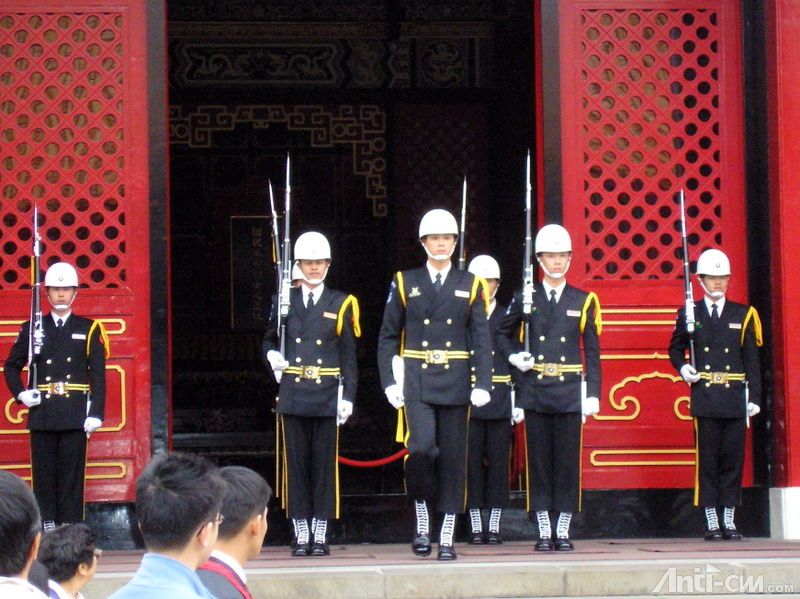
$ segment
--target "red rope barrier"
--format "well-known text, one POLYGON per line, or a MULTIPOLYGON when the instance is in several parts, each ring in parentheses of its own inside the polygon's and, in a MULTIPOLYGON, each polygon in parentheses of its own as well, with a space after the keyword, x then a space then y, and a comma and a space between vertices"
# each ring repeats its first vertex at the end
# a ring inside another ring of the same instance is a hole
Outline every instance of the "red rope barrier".
POLYGON ((375 460, 367 461, 354 460, 340 456, 338 458, 339 463, 349 466, 361 468, 371 468, 383 466, 400 459, 405 456, 408 452, 407 448, 403 448, 391 456, 375 460))

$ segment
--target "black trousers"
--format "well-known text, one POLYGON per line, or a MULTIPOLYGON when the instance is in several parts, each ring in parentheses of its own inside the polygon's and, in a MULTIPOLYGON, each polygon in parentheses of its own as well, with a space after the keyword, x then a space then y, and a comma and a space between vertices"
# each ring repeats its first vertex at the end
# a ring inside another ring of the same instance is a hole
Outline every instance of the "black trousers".
POLYGON ((406 444, 409 453, 405 461, 405 477, 407 493, 414 500, 425 500, 435 505, 437 511, 445 513, 460 513, 464 511, 466 499, 467 444, 469 406, 445 406, 428 404, 420 401, 410 401, 405 403, 405 414, 408 433, 406 444))
POLYGON ((582 421, 580 413, 547 413, 525 410, 528 506, 529 511, 577 512, 580 508, 580 472, 582 421))
POLYGON ((509 502, 509 470, 511 431, 510 419, 481 419, 471 418, 469 425, 467 508, 506 508, 509 502))
POLYGON ((741 489, 744 458, 746 421, 744 417, 732 418, 716 418, 696 417, 696 426, 697 470, 697 486, 694 504, 705 507, 734 507, 741 503, 741 489))
POLYGON ((57 523, 84 521, 84 485, 87 442, 86 433, 82 430, 47 431, 33 430, 30 432, 31 448, 32 486, 43 520, 51 520, 57 523))
POLYGON ((287 485, 287 517, 292 518, 309 518, 328 519, 338 518, 338 429, 336 425, 336 417, 308 417, 289 415, 282 415, 284 450, 284 468, 287 485))

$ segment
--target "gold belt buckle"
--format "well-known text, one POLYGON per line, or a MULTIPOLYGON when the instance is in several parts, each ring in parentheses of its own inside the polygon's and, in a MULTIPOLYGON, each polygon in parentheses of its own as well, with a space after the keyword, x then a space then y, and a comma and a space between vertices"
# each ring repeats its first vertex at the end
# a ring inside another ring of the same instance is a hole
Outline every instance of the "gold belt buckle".
POLYGON ((711 372, 711 384, 723 384, 727 382, 727 373, 721 372, 711 372))
POLYGON ((67 390, 67 384, 64 382, 56 382, 54 383, 50 383, 50 388, 49 392, 53 395, 64 395, 67 390))
POLYGON ((316 379, 320 377, 320 367, 316 366, 304 366, 302 369, 302 378, 307 379, 316 379))
POLYGON ((449 360, 446 350, 427 350, 425 357, 425 362, 429 364, 447 364, 449 360))
POLYGON ((560 365, 556 363, 544 363, 543 366, 543 375, 552 377, 561 375, 560 369, 560 365))

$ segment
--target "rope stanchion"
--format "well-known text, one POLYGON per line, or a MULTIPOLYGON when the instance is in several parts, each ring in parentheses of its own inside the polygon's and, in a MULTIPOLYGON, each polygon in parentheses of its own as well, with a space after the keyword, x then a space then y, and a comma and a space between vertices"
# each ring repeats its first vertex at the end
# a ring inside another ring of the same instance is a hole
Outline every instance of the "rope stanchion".
POLYGON ((339 463, 352 467, 363 468, 373 468, 383 466, 403 458, 408 452, 408 451, 405 447, 394 454, 384 458, 373 460, 364 461, 351 459, 340 456, 338 458, 339 463))

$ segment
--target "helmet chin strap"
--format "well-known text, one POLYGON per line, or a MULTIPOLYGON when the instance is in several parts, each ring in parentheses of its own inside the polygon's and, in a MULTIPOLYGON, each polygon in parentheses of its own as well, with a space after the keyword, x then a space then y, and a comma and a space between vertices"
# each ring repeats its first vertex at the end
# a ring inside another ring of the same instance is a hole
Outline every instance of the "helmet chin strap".
POLYGON ((698 277, 701 286, 705 294, 709 297, 714 301, 722 299, 725 295, 725 293, 721 291, 709 291, 704 284, 702 277, 698 277))
POLYGON ((70 301, 66 304, 53 304, 50 300, 48 295, 48 300, 52 308, 56 310, 66 310, 70 309, 74 301, 77 296, 77 289, 76 289, 70 301))
POLYGON ((431 259, 438 261, 446 261, 450 259, 455 249, 455 244, 447 255, 443 254, 432 254, 425 245, 421 241, 421 244, 427 255, 431 259))
MULTIPOLYGON (((331 264, 328 264, 322 277, 318 279, 308 279, 303 272, 303 280, 310 284, 315 286, 323 283, 328 273, 329 268, 331 264)), ((302 274, 302 269, 301 272, 302 274)))
POLYGON ((560 279, 565 277, 571 265, 571 256, 568 260, 566 267, 562 273, 551 273, 544 265, 541 259, 537 255, 537 260, 542 270, 551 278, 556 279, 560 279))

